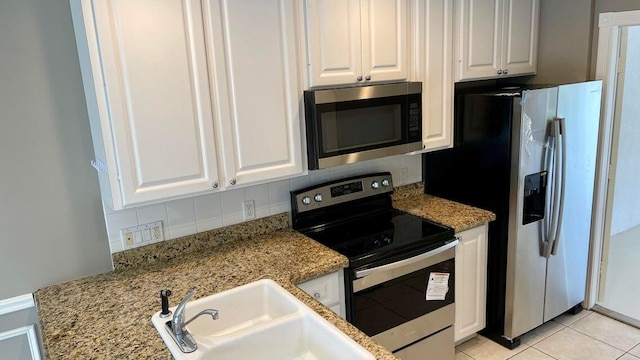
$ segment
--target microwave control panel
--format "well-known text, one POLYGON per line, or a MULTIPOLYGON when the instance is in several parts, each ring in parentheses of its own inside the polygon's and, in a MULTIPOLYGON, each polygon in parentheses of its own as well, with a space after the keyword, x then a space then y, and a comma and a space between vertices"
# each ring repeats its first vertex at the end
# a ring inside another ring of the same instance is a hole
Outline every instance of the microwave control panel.
POLYGON ((408 116, 408 139, 410 142, 422 140, 422 106, 419 96, 413 96, 413 95, 409 97, 408 116))

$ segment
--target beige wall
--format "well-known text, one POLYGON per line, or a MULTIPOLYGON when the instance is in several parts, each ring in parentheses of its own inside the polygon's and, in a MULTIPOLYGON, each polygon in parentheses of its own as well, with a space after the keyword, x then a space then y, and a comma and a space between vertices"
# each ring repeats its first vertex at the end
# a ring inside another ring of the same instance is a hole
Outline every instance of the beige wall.
POLYGON ((588 80, 589 69, 590 39, 593 0, 541 0, 538 64, 538 74, 530 81, 538 84, 569 83, 588 80))
POLYGON ((593 19, 594 29, 592 39, 592 45, 590 55, 591 62, 590 67, 590 78, 595 78, 595 73, 597 54, 598 30, 598 21, 600 13, 609 12, 615 12, 636 10, 640 10, 640 0, 595 0, 593 19))
POLYGON ((95 171, 89 165, 93 155, 92 145, 68 0, 1 0, 0 5, 0 276, 0 299, 32 292, 44 286, 110 270, 111 263, 106 230, 95 171))

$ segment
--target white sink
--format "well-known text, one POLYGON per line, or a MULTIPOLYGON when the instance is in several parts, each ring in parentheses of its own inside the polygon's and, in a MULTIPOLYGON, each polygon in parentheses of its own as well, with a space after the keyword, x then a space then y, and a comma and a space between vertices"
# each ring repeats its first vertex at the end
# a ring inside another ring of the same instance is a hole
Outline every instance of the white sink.
POLYGON ((185 314, 186 321, 202 310, 210 308, 219 310, 219 319, 215 320, 205 315, 188 324, 186 328, 198 345, 198 349, 190 354, 182 353, 165 328, 165 323, 172 318, 159 318, 159 312, 152 316, 152 322, 172 354, 177 359, 312 359, 375 359, 374 356, 272 280, 265 279, 193 301, 187 304, 185 314))

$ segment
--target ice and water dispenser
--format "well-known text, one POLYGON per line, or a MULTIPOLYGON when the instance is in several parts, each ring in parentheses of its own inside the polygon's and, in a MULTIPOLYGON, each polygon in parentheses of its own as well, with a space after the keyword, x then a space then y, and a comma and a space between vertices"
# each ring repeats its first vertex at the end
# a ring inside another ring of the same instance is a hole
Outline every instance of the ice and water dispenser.
POLYGON ((544 219, 547 181, 547 171, 536 173, 525 176, 524 185, 524 198, 523 225, 525 225, 540 220, 544 219))

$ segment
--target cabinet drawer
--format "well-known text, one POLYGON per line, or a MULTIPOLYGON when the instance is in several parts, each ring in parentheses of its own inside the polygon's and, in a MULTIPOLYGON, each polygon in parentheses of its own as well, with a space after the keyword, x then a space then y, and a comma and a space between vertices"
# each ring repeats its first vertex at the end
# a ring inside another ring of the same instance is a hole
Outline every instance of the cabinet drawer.
POLYGON ((339 281, 339 277, 337 273, 333 273, 314 279, 313 279, 297 285, 301 289, 323 304, 330 307, 340 303, 340 295, 339 291, 340 287, 339 281))

